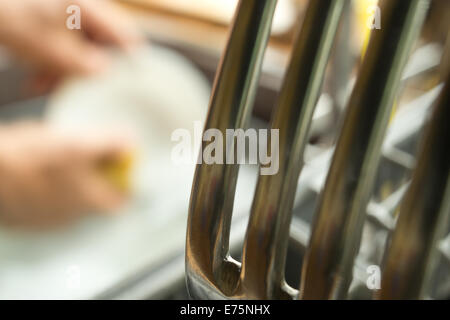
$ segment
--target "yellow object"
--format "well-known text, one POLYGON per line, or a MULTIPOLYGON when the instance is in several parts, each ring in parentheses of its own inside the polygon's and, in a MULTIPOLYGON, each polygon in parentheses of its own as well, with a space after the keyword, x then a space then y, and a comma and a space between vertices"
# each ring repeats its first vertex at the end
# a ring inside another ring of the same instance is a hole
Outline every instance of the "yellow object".
POLYGON ((133 166, 135 157, 133 153, 125 153, 114 159, 108 159, 100 163, 98 168, 101 174, 114 186, 119 190, 123 192, 127 192, 130 191, 131 185, 131 170, 133 166))
POLYGON ((356 14, 357 26, 359 33, 360 38, 362 42, 362 50, 361 54, 363 58, 364 57, 367 47, 369 43, 371 30, 368 25, 369 19, 371 18, 370 13, 370 7, 378 5, 378 0, 354 0, 354 6, 356 14))

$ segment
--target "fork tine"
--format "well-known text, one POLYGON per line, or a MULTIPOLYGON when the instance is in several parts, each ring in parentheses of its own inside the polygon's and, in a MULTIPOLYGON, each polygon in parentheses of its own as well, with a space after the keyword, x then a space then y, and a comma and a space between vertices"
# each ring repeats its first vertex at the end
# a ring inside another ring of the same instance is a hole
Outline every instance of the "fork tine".
MULTIPOLYGON (((228 240, 238 169, 238 165, 223 165, 219 164, 207 165, 197 165, 192 189, 188 223, 186 247, 186 269, 188 288, 192 297, 203 298, 211 297, 212 291, 220 296, 230 294, 239 277, 239 265, 232 262, 228 255, 228 240)), ((272 20, 277 0, 240 0, 226 50, 221 61, 213 89, 205 130, 212 128, 220 130, 224 136, 227 128, 241 128, 245 126, 251 112, 256 90, 263 57, 270 32, 272 20)))
POLYGON ((294 198, 299 174, 303 165, 303 153, 308 140, 308 135, 314 109, 319 96, 327 63, 343 8, 346 0, 319 1, 310 1, 301 30, 298 34, 288 69, 273 117, 271 128, 279 130, 279 154, 273 158, 279 159, 279 170, 277 174, 260 176, 257 185, 244 246, 240 288, 247 298, 270 299, 283 297, 290 298, 284 290, 284 270, 289 234, 289 229, 294 198))
POLYGON ((418 299, 423 298, 433 265, 433 256, 436 251, 435 244, 445 230, 450 212, 450 125, 450 79, 448 75, 446 84, 439 98, 432 117, 426 131, 411 184, 400 209, 400 215, 386 257, 379 299, 418 299))
POLYGON ((402 71, 413 43, 417 36, 426 13, 428 4, 428 0, 395 1, 385 0, 381 3, 382 29, 373 31, 371 40, 356 84, 349 102, 347 113, 340 137, 338 141, 332 163, 316 214, 310 241, 303 265, 300 293, 300 299, 345 299, 352 276, 354 259, 358 250, 365 216, 365 210, 373 187, 376 170, 378 166, 381 146, 402 71))

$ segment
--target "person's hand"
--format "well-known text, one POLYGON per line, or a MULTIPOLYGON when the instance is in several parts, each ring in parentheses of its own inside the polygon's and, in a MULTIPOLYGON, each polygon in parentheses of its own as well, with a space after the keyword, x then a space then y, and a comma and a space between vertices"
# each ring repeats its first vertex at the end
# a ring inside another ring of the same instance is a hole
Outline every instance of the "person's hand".
POLYGON ((77 135, 52 128, 41 124, 25 123, 0 127, 0 223, 8 225, 24 227, 49 227, 68 223, 85 214, 95 212, 112 212, 119 207, 126 198, 126 193, 115 186, 102 175, 99 166, 106 161, 112 161, 116 158, 131 152, 131 140, 125 135, 114 134, 88 133, 84 136, 77 135))
POLYGON ((103 0, 0 0, 0 43, 6 46, 18 58, 37 69, 44 72, 44 78, 49 80, 69 74, 91 74, 103 69, 108 63, 108 56, 105 49, 109 46, 114 46, 128 50, 138 45, 141 39, 136 27, 124 13, 116 8, 110 1, 103 0), (70 5, 78 5, 81 10, 80 29, 70 30, 65 23, 71 14, 66 12, 70 5))

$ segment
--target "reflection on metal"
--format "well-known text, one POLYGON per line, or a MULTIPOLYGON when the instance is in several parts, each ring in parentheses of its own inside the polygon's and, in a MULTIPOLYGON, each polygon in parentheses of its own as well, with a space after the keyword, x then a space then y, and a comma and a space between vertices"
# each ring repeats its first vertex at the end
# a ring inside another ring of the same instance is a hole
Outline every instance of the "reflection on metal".
MULTIPOLYGON (((233 262, 228 256, 228 241, 233 203, 238 171, 238 165, 214 165, 198 165, 195 174, 192 191, 188 224, 186 250, 186 265, 187 283, 190 294, 197 298, 219 298, 232 292, 237 279, 229 278, 239 274, 239 265, 233 262)), ((226 129, 244 127, 249 117, 257 86, 258 78, 277 0, 244 0, 239 3, 228 44, 217 74, 210 103, 209 113, 206 122, 205 130, 211 128, 219 129, 225 136, 226 129)))
POLYGON ((328 176, 315 217, 312 234, 304 262, 301 281, 300 299, 345 299, 352 277, 354 259, 358 251, 365 217, 365 212, 373 187, 380 156, 380 150, 403 68, 407 60, 408 55, 425 17, 427 2, 422 0, 404 1, 386 1, 381 2, 383 17, 382 30, 374 30, 353 92, 349 102, 347 113, 328 176))
MULTIPOLYGON (((269 298, 280 297, 291 298, 296 292, 284 285, 283 273, 292 204, 295 193, 295 187, 302 164, 301 158, 307 141, 309 124, 319 95, 325 69, 344 2, 344 0, 314 1, 309 6, 303 27, 298 37, 272 122, 272 128, 280 128, 280 169, 277 175, 269 176, 261 176, 257 189, 246 239, 242 272, 239 265, 228 256, 228 245, 229 225, 237 171, 234 167, 224 166, 198 166, 192 193, 187 240, 187 266, 188 286, 192 296, 199 297, 229 296, 240 298, 269 298), (256 239, 261 232, 271 239, 259 245, 256 239), (266 197, 268 188, 277 191, 266 197), (233 170, 233 174, 225 175, 224 170, 233 170), (265 230, 265 226, 270 226, 270 230, 265 230), (263 269, 263 273, 255 272, 263 269), (246 270, 253 270, 250 274, 246 270)), ((254 1, 241 1, 237 17, 223 63, 234 63, 219 70, 217 83, 213 97, 207 127, 216 127, 223 131, 227 128, 240 127, 240 123, 229 122, 226 117, 247 113, 249 105, 236 105, 235 110, 227 110, 231 104, 217 96, 223 92, 229 93, 227 86, 233 85, 241 77, 249 77, 246 64, 236 64, 237 51, 240 55, 249 55, 255 49, 246 42, 244 46, 236 41, 243 38, 243 24, 256 25, 248 19, 256 17, 244 15, 254 1), (225 79, 227 72, 240 75, 235 79, 225 79), (222 122, 218 121, 219 117, 223 118, 222 122)), ((254 4, 262 13, 264 5, 272 9, 273 1, 258 1, 254 4)), ((255 32, 257 30, 254 26, 248 30, 255 32)))
POLYGON ((386 257, 379 299, 416 299, 423 298, 433 268, 432 257, 437 251, 436 244, 446 227, 450 211, 450 150, 449 146, 450 136, 450 77, 448 77, 446 84, 439 98, 431 120, 425 133, 418 159, 417 167, 408 191, 401 205, 399 218, 386 257))
MULTIPOLYGON (((302 28, 297 37, 290 62, 271 121, 271 129, 279 129, 279 170, 276 175, 259 177, 253 202, 242 254, 242 265, 229 256, 229 232, 238 171, 238 165, 197 165, 191 196, 186 244, 186 272, 188 289, 191 296, 198 299, 232 298, 237 299, 346 299, 351 280, 355 257, 358 252, 367 206, 375 181, 383 140, 403 70, 411 48, 419 32, 428 7, 429 0, 393 1, 387 0, 381 1, 382 23, 381 30, 374 30, 353 92, 347 107, 347 112, 325 187, 321 195, 304 261, 299 292, 287 285, 284 274, 292 211, 298 178, 303 166, 303 158, 315 105, 319 96, 327 62, 346 0, 309 1, 302 28)), ((217 74, 205 129, 216 128, 224 134, 226 129, 245 128, 253 103, 263 56, 270 31, 276 0, 240 0, 228 44, 217 74)), ((450 187, 444 188, 448 178, 448 160, 444 177, 435 177, 426 183, 441 181, 441 192, 412 197, 424 205, 432 202, 437 211, 435 218, 427 217, 418 235, 427 249, 418 254, 421 258, 435 242, 435 220, 444 207, 448 209, 450 187)), ((427 164, 419 166, 415 180, 425 181, 422 175, 431 171, 433 161, 438 161, 436 155, 430 154, 419 159, 427 164)), ((419 285, 425 281, 415 274, 401 274, 419 285)), ((405 231, 398 231, 394 237, 391 252, 395 247, 397 236, 404 240, 405 231)), ((430 266, 425 260, 423 267, 430 266)))
POLYGON ((293 203, 299 174, 303 165, 303 155, 308 139, 309 129, 312 117, 320 92, 325 70, 345 1, 312 1, 305 14, 305 19, 293 50, 292 57, 272 119, 271 127, 279 130, 279 170, 277 175, 259 176, 244 245, 241 278, 241 294, 248 298, 289 298, 289 293, 296 294, 284 282, 284 271, 293 203))

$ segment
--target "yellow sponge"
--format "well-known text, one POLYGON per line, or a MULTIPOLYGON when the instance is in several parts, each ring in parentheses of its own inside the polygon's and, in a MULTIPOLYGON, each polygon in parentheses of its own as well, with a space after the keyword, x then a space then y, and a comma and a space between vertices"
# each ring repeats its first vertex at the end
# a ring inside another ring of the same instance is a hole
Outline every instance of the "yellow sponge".
POLYGON ((135 155, 130 152, 128 153, 124 153, 117 157, 113 159, 106 159, 100 162, 98 168, 101 175, 105 177, 111 184, 119 190, 123 192, 129 192, 131 188, 131 171, 133 167, 135 160, 135 155))

